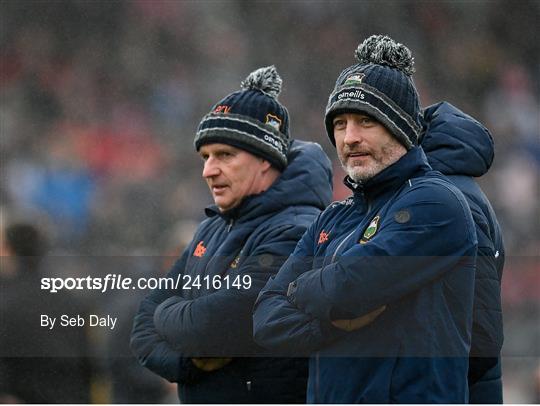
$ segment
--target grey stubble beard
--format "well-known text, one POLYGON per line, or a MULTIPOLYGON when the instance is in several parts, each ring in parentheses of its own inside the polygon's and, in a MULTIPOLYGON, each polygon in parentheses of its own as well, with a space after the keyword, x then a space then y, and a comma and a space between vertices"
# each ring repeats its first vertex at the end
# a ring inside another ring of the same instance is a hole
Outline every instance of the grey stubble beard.
POLYGON ((382 146, 380 155, 378 156, 371 155, 373 162, 368 168, 348 167, 341 156, 340 159, 341 164, 344 170, 353 181, 357 183, 365 183, 382 171, 399 160, 405 154, 401 146, 397 141, 392 140, 382 146), (361 169, 361 171, 357 173, 356 169, 361 169))

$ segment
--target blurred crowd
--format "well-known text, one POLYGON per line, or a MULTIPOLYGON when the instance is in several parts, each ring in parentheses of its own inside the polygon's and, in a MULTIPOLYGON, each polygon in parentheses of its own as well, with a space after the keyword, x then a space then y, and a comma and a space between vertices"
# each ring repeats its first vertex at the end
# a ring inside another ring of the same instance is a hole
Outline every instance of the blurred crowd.
MULTIPOLYGON (((192 144, 199 119, 211 109, 211 102, 237 89, 246 75, 257 67, 275 64, 285 83, 280 100, 290 109, 292 137, 319 142, 335 162, 335 199, 343 199, 342 173, 324 130, 323 116, 327 98, 342 67, 351 65, 356 45, 372 33, 386 33, 407 45, 414 53, 417 73, 413 76, 424 106, 446 99, 482 122, 492 131, 497 152, 491 172, 479 181, 495 208, 503 229, 507 251, 503 288, 505 307, 507 369, 521 371, 507 379, 509 402, 536 401, 532 372, 539 361, 540 269, 539 259, 540 236, 540 94, 539 90, 540 44, 537 25, 540 15, 540 2, 534 0, 517 2, 369 1, 177 1, 143 0, 121 1, 2 1, 0 5, 0 201, 2 223, 22 219, 41 225, 50 237, 49 257, 56 258, 45 272, 83 274, 87 268, 147 275, 161 272, 185 243, 211 200, 201 176, 202 166, 192 144)), ((98 359, 117 359, 128 364, 96 361, 91 401, 128 402, 149 400, 124 394, 143 382, 127 351, 128 324, 123 335, 90 338, 96 345, 91 355, 98 359), (135 372, 130 385, 115 385, 115 369, 135 372)), ((108 298, 79 298, 92 308, 113 305, 132 315, 139 297, 131 293, 108 298)), ((155 392, 155 401, 167 401, 167 389, 155 392)))

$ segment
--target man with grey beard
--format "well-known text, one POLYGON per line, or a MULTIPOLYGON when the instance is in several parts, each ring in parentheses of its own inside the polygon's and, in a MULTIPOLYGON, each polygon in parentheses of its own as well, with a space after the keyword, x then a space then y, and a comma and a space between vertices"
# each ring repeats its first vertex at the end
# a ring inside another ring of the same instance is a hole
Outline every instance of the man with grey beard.
POLYGON ((353 196, 329 206, 308 229, 287 261, 275 277, 270 279, 259 295, 254 310, 254 338, 259 344, 282 354, 310 355, 307 403, 468 403, 467 371, 471 338, 475 261, 477 238, 471 213, 463 194, 438 172, 432 170, 418 142, 421 130, 421 113, 418 95, 412 80, 413 60, 409 49, 387 37, 378 35, 366 39, 356 50, 357 63, 341 72, 327 105, 325 120, 328 135, 347 174, 344 182, 353 192, 353 196))

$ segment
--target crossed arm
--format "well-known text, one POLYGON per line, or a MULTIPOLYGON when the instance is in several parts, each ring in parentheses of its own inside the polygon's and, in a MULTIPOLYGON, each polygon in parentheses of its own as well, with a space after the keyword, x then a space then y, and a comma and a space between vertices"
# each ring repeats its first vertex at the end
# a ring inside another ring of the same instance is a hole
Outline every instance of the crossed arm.
MULTIPOLYGON (((173 382, 192 378, 193 364, 204 370, 214 370, 214 365, 201 364, 199 357, 229 357, 250 354, 261 350, 252 340, 252 309, 254 301, 270 275, 276 273, 292 250, 305 228, 293 225, 285 225, 266 230, 251 253, 243 259, 236 270, 230 270, 232 279, 236 275, 248 275, 251 279, 251 286, 247 289, 220 289, 192 299, 183 298, 181 292, 167 291, 155 291, 145 298, 135 319, 131 343, 132 349, 142 364, 161 376, 173 382)), ((187 250, 168 275, 173 278, 184 272, 188 257, 191 251, 187 250)))
MULTIPOLYGON (((165 291, 155 290, 142 301, 137 314, 135 317, 131 337, 130 346, 132 351, 143 366, 171 382, 179 382, 189 380, 192 369, 190 360, 183 357, 181 353, 173 348, 157 331, 154 325, 153 318, 155 310, 162 301, 174 294, 172 291, 165 291)), ((188 254, 187 249, 178 261, 177 261, 167 276, 174 276, 179 274, 184 268, 188 254)))
MULTIPOLYGON (((403 203, 411 215, 408 223, 399 223, 393 219, 393 213, 404 207, 390 208, 388 217, 383 220, 378 233, 366 244, 355 244, 339 256, 335 262, 321 268, 312 269, 312 261, 315 230, 311 227, 302 239, 293 254, 275 278, 269 281, 259 296, 256 304, 254 318, 254 333, 256 341, 264 346, 291 352, 305 348, 307 352, 314 352, 337 337, 334 327, 347 327, 350 322, 335 320, 359 318, 368 322, 373 320, 385 309, 381 308, 432 282, 456 266, 465 257, 469 257, 469 264, 474 261, 476 239, 470 215, 461 201, 449 193, 443 195, 444 199, 426 190, 413 195, 403 203), (291 281, 296 288, 286 292, 291 281), (463 235, 454 236, 456 230, 461 230, 463 235), (441 236, 451 237, 441 242, 441 236)), ((351 322, 350 330, 357 326, 351 322)), ((366 323, 358 323, 360 329, 366 323)))

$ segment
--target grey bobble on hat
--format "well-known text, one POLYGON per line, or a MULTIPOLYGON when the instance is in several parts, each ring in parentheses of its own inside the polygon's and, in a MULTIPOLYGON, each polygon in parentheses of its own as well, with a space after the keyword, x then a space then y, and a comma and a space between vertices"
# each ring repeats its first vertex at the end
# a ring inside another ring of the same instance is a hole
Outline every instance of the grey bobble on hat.
POLYGON ((358 63, 347 68, 340 74, 336 82, 335 87, 329 98, 326 110, 325 125, 330 140, 335 145, 333 130, 333 119, 337 114, 355 112, 368 114, 383 124, 396 139, 409 150, 413 146, 418 144, 421 129, 419 96, 412 80, 412 75, 414 71, 414 60, 410 51, 407 47, 383 35, 372 35, 360 44, 355 52, 358 63))
POLYGON ((194 142, 197 152, 204 144, 215 143, 221 143, 231 145, 244 150, 268 160, 276 169, 283 170, 287 165, 287 156, 290 143, 288 110, 276 100, 282 88, 282 80, 274 66, 269 66, 254 70, 241 84, 242 89, 229 95, 214 105, 210 113, 204 116, 198 127, 194 142))

